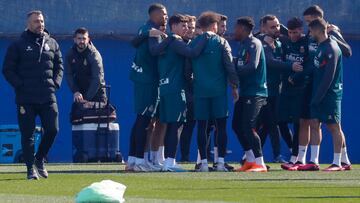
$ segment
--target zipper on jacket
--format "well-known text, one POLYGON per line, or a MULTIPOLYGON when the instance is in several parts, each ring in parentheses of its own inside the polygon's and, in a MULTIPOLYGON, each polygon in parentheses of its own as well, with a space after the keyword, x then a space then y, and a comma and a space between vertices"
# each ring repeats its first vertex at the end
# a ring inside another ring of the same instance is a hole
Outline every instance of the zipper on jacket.
POLYGON ((45 36, 43 36, 42 39, 42 41, 40 49, 40 53, 38 61, 40 63, 41 62, 42 52, 43 54, 43 49, 45 42, 45 36))

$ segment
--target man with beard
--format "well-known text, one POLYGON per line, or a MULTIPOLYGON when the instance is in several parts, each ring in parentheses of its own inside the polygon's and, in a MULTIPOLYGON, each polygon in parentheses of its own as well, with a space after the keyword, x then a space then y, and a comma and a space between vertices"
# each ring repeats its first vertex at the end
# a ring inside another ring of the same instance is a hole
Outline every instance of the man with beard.
POLYGON ((48 173, 44 164, 44 160, 52 145, 59 130, 57 101, 55 93, 61 84, 63 75, 63 63, 61 54, 58 43, 51 37, 45 27, 44 18, 41 11, 31 11, 27 16, 27 29, 22 33, 21 38, 10 45, 5 56, 3 67, 3 73, 6 79, 15 90, 16 98, 18 122, 21 133, 21 143, 24 156, 24 160, 27 167, 27 179, 39 179, 39 176, 47 179, 48 173), (35 120, 38 115, 41 121, 44 134, 34 157, 34 140, 35 120))
POLYGON ((96 48, 90 40, 88 30, 85 28, 78 28, 74 34, 74 45, 69 51, 66 57, 66 63, 65 74, 68 84, 70 88, 73 93, 75 102, 80 102, 84 100, 93 101, 106 102, 106 94, 104 88, 101 87, 105 85, 102 57, 96 48))
MULTIPOLYGON (((153 170, 153 168, 148 166, 145 162, 144 157, 144 153, 147 137, 147 128, 151 120, 151 118, 155 116, 157 107, 156 103, 158 95, 158 86, 157 61, 157 57, 153 55, 154 48, 148 37, 145 40, 141 41, 137 49, 134 61, 130 74, 130 78, 134 83, 134 105, 137 116, 131 132, 128 163, 127 168, 129 170, 142 171, 144 172, 153 170)), ((148 12, 150 18, 148 22, 139 29, 139 35, 149 36, 151 30, 156 29, 165 24, 168 18, 166 8, 160 4, 154 4, 149 7, 148 12)))
MULTIPOLYGON (((262 41, 265 53, 266 58, 267 70, 267 76, 268 94, 267 103, 262 110, 261 115, 261 122, 263 126, 263 132, 259 134, 268 132, 271 136, 279 138, 279 134, 277 112, 277 105, 280 88, 281 79, 280 78, 280 73, 284 71, 289 71, 300 72, 304 70, 300 62, 284 62, 283 52, 279 38, 280 34, 280 25, 279 21, 276 16, 272 15, 267 15, 262 18, 263 27, 265 34, 263 35, 259 35, 259 37, 262 41)), ((292 149, 293 153, 297 154, 297 149, 292 149)), ((273 154, 280 154, 280 151, 276 152, 273 154)), ((280 150, 280 146, 276 149, 280 150)), ((277 142, 278 144, 281 142, 277 142)))

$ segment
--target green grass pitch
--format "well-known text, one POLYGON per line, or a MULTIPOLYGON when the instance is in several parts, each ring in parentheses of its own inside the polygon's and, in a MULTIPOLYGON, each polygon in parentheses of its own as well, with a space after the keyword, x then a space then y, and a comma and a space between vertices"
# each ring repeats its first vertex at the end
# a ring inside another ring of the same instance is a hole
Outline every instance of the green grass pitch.
MULTIPOLYGON (((184 173, 123 173, 124 166, 117 164, 48 164, 48 169, 50 173, 49 179, 41 179, 37 181, 31 181, 25 180, 25 167, 21 165, 0 165, 0 202, 74 202, 75 196, 80 190, 94 182, 108 179, 125 184, 127 188, 125 195, 126 202, 209 202, 312 202, 360 202, 360 165, 353 165, 353 170, 342 172, 290 172, 281 170, 278 164, 270 164, 272 170, 267 173, 240 173, 236 172, 224 173, 217 172, 201 173, 190 172, 184 173)), ((193 169, 193 164, 185 164, 184 168, 193 169)))

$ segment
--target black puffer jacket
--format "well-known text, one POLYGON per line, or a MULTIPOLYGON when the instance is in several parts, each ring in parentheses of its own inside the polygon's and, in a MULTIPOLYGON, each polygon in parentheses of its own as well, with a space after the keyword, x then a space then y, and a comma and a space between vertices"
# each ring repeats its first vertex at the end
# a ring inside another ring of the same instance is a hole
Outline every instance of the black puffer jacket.
POLYGON ((19 40, 16 41, 11 44, 8 49, 4 60, 3 69, 3 73, 7 81, 14 87, 16 95, 16 104, 42 104, 56 101, 55 91, 60 87, 63 75, 63 63, 61 54, 58 43, 52 38, 50 36, 47 31, 41 36, 33 33, 28 30, 23 32, 19 40))
POLYGON ((106 101, 106 93, 103 87, 105 86, 104 73, 102 58, 100 54, 94 45, 90 42, 86 49, 82 52, 78 52, 76 44, 71 48, 66 56, 65 65, 65 75, 69 86, 73 93, 80 92, 83 96, 85 100, 92 101, 106 101))

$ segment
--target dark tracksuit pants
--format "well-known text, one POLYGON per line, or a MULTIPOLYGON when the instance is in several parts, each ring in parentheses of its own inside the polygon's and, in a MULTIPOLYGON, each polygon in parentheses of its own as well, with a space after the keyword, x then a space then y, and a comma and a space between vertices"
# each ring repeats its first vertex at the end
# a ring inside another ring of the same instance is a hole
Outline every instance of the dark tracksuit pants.
MULTIPOLYGON (((219 118, 215 119, 216 133, 218 134, 214 137, 217 137, 218 147, 218 151, 219 157, 225 157, 226 153, 227 145, 227 136, 226 127, 227 117, 223 118, 219 118)), ((207 142, 208 144, 207 138, 208 134, 207 136, 209 121, 205 120, 199 120, 197 121, 198 125, 198 134, 197 141, 201 159, 208 159, 207 150, 207 142)))
POLYGON ((189 157, 191 141, 193 132, 196 122, 194 119, 193 114, 193 102, 188 102, 187 105, 187 119, 186 117, 187 122, 184 123, 182 133, 181 131, 180 140, 180 145, 181 157, 181 161, 186 162, 190 160, 189 157))
POLYGON ((272 96, 267 98, 267 104, 265 105, 261 111, 260 116, 260 122, 261 130, 259 131, 259 135, 263 146, 265 144, 266 138, 269 133, 271 142, 272 145, 274 158, 280 155, 280 134, 277 121, 277 105, 278 105, 276 96, 272 96))
POLYGON ((164 144, 165 148, 164 152, 165 158, 175 158, 177 149, 178 141, 179 141, 178 136, 178 131, 181 126, 184 123, 178 122, 170 122, 172 123, 167 123, 167 128, 164 140, 164 144))
POLYGON ((259 113, 263 107, 266 103, 266 98, 264 97, 252 96, 254 97, 240 97, 238 101, 235 104, 232 125, 232 127, 244 151, 248 151, 248 150, 252 149, 256 159, 257 158, 263 156, 261 142, 259 136, 256 131, 256 125, 259 113))
MULTIPOLYGON (((208 121, 207 134, 207 153, 208 161, 211 161, 211 148, 212 150, 211 143, 213 139, 213 146, 214 147, 218 147, 218 133, 216 127, 216 120, 210 120, 208 121), (212 133, 213 134, 213 138, 212 140, 211 137, 212 133)), ((215 163, 215 160, 214 161, 215 163)))
POLYGON ((46 157, 53 143, 54 143, 55 137, 59 130, 58 113, 58 108, 57 103, 48 103, 44 104, 31 104, 17 105, 17 112, 19 127, 22 135, 21 140, 22 147, 24 159, 27 167, 32 167, 34 162, 34 158, 41 160, 46 157), (34 155, 35 151, 34 146, 35 145, 34 134, 36 123, 36 117, 39 116, 41 121, 43 132, 42 138, 37 152, 35 156, 34 155))

